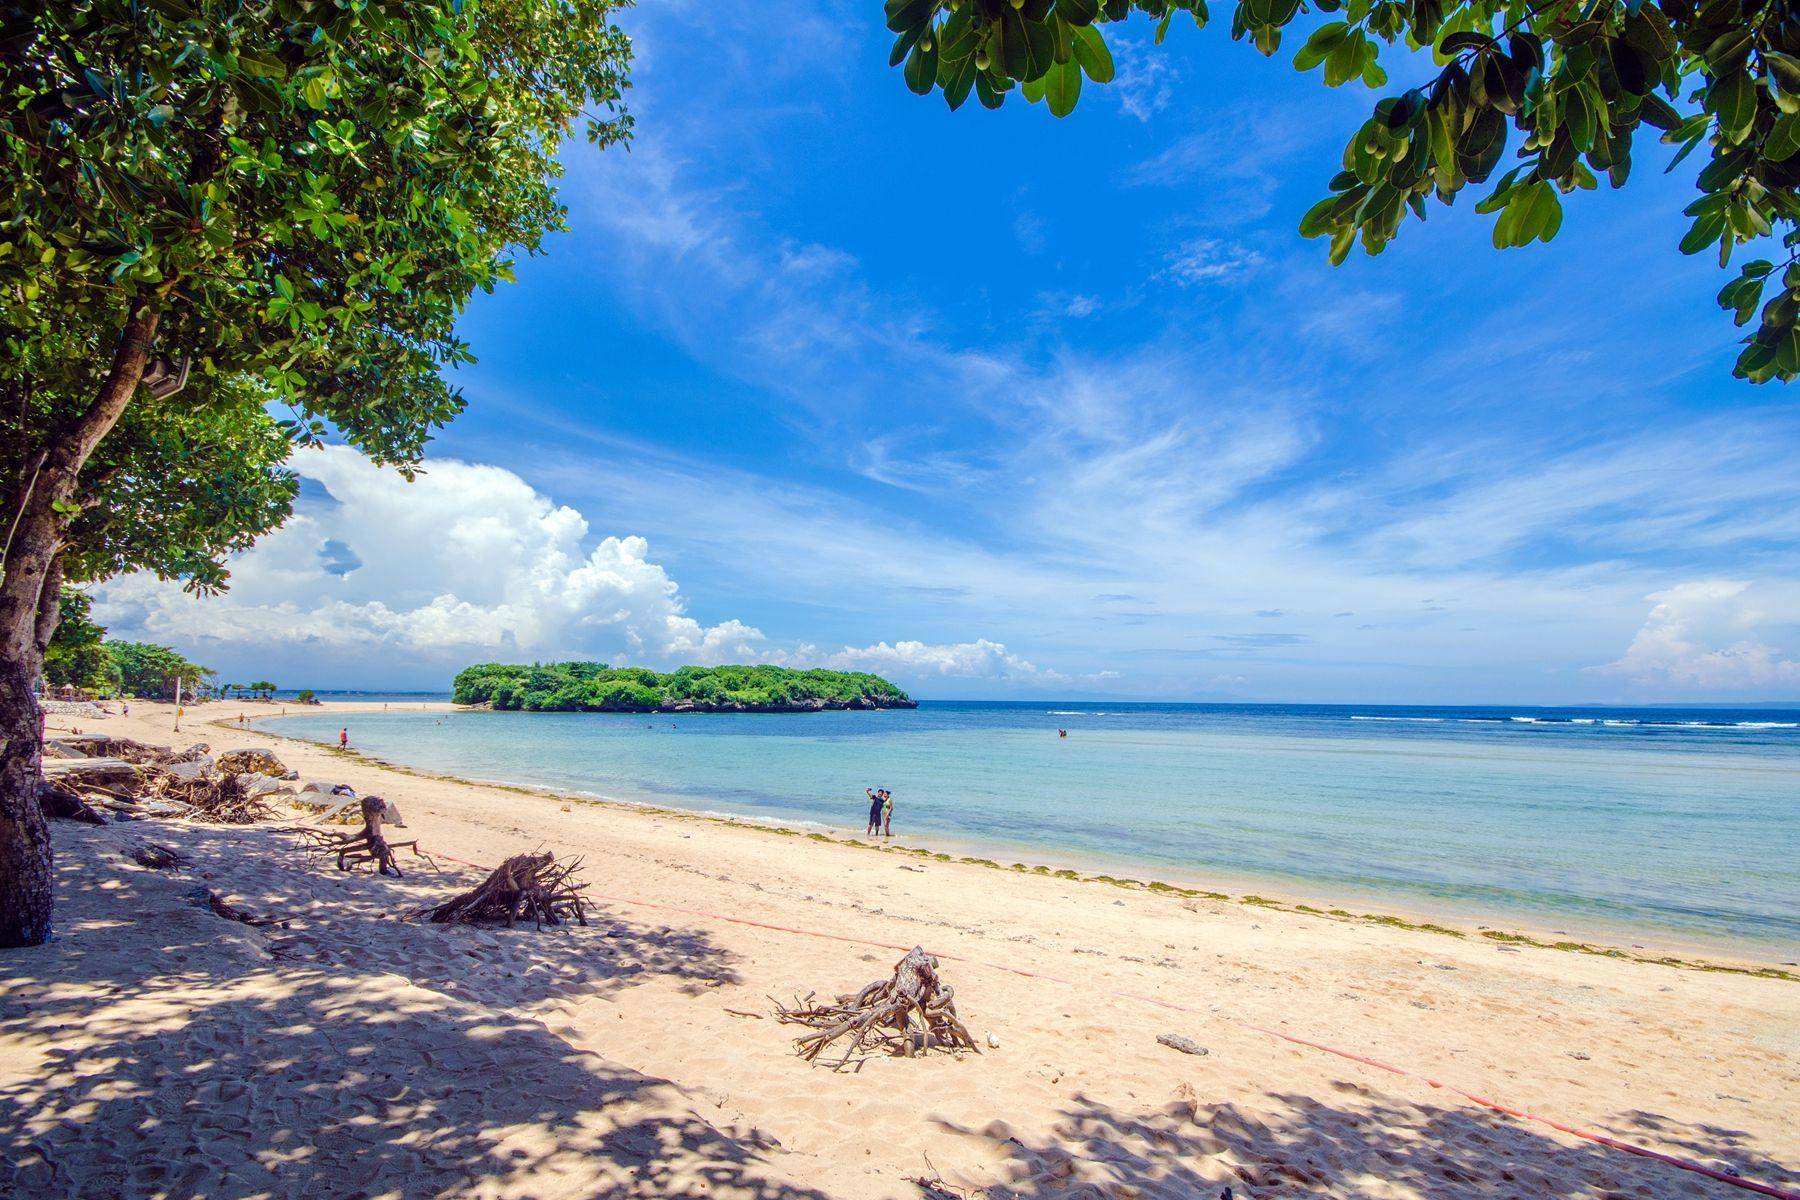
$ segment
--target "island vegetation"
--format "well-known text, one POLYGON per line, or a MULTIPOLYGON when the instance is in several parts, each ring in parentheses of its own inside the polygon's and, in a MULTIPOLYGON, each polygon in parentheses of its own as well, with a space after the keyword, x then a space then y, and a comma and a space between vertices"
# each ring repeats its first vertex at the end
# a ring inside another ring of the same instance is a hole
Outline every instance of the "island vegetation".
POLYGON ((465 669, 455 677, 453 695, 456 703, 522 711, 685 712, 798 712, 834 709, 916 708, 906 693, 882 677, 868 673, 817 669, 801 670, 765 665, 750 666, 684 667, 670 673, 590 662, 568 662, 535 665, 479 664, 465 669))

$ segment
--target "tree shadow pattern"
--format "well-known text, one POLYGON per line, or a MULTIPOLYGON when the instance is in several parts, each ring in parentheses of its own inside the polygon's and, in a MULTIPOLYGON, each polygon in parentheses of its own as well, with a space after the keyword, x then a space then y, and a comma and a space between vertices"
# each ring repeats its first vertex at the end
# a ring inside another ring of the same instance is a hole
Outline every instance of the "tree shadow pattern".
MULTIPOLYGON (((180 831, 181 846, 208 887, 233 886, 232 903, 272 916, 293 916, 290 929, 250 929, 193 902, 194 880, 101 862, 128 844, 129 834, 108 828, 59 838, 59 941, 0 958, 0 1194, 11 1197, 140 1197, 431 1196, 540 1197, 605 1195, 825 1199, 782 1177, 780 1145, 753 1128, 702 1118, 684 1091, 576 1048, 535 1020, 504 1010, 506 995, 623 986, 657 972, 722 971, 722 952, 693 937, 684 944, 603 921, 589 944, 524 928, 496 959, 489 943, 404 924, 339 944, 316 958, 279 953, 285 940, 344 932, 355 916, 319 914, 278 870, 263 870, 261 891, 236 888, 237 867, 212 855, 245 847, 228 832, 180 831), (421 962, 396 946, 446 939, 475 970, 473 983, 441 989, 415 972, 421 962), (122 954, 115 933, 128 925, 151 953, 122 954)), ((362 876, 371 910, 394 902, 379 879, 362 876)), ((429 886, 411 877, 395 882, 408 891, 429 886)))
MULTIPOLYGON (((995 1200, 1114 1200, 1124 1197, 1195 1200, 1231 1193, 1235 1200, 1268 1200, 1275 1197, 1467 1198, 1485 1200, 1593 1200, 1629 1197, 1744 1197, 1751 1194, 1725 1183, 1593 1143, 1565 1138, 1532 1124, 1481 1111, 1380 1098, 1358 1085, 1341 1081, 1339 1103, 1302 1095, 1272 1094, 1254 1110, 1231 1103, 1176 1102, 1152 1112, 1128 1113, 1084 1096, 1076 1096, 1044 1139, 1022 1138, 1001 1122, 978 1129, 942 1122, 944 1130, 972 1139, 986 1151, 987 1165, 944 1179, 955 1192, 995 1200)), ((1670 1153, 1680 1146, 1707 1166, 1729 1165, 1746 1177, 1781 1187, 1800 1184, 1794 1173, 1752 1152, 1729 1132, 1656 1119, 1670 1153)))

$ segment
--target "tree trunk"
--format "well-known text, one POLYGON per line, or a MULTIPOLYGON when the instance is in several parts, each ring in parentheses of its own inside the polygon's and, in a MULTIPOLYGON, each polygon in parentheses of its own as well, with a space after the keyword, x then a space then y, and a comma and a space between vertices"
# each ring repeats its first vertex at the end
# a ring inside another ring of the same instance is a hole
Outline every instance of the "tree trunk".
POLYGON ((132 306, 106 376, 93 402, 77 419, 51 435, 41 470, 18 504, 15 527, 0 576, 0 948, 42 944, 50 935, 52 904, 52 855, 49 834, 36 794, 40 774, 42 715, 31 688, 41 672, 44 648, 55 627, 60 585, 59 556, 81 470, 101 438, 112 429, 136 392, 147 361, 160 316, 146 301, 132 306))

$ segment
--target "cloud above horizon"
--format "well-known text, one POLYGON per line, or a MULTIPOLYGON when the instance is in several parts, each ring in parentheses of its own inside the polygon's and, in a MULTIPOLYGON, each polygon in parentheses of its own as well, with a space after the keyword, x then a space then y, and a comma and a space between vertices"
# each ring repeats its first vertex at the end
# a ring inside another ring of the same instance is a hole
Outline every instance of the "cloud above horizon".
POLYGON ((626 14, 638 51, 631 153, 571 151, 561 188, 572 230, 520 265, 520 284, 475 298, 463 324, 482 361, 455 374, 471 406, 440 438, 417 495, 392 478, 313 480, 298 519, 240 562, 232 595, 203 603, 144 579, 108 586, 116 611, 226 664, 289 655, 283 680, 432 683, 469 658, 582 656, 654 664, 727 658, 874 669, 916 681, 927 695, 1432 703, 1795 699, 1800 645, 1800 413, 1783 392, 1730 382, 1735 332, 1712 311, 1714 268, 1676 254, 1690 179, 1645 172, 1628 193, 1582 197, 1555 244, 1496 255, 1488 217, 1436 207, 1384 254, 1331 267, 1295 230, 1367 106, 1216 40, 1121 29, 1119 87, 1096 90, 1065 123, 1027 106, 949 114, 896 86, 878 16, 812 0, 777 0, 777 22, 680 0, 626 14), (1737 597, 1703 602, 1690 584, 1744 581, 1737 597))
POLYGON ((652 666, 762 662, 890 672, 897 677, 1057 678, 985 638, 944 645, 908 639, 834 650, 773 644, 759 629, 733 617, 705 624, 688 614, 688 599, 641 535, 592 536, 588 520, 572 507, 557 504, 510 470, 449 459, 432 459, 411 483, 345 446, 296 451, 289 464, 303 480, 295 517, 231 562, 231 587, 218 597, 194 597, 175 584, 139 572, 95 589, 95 614, 117 636, 174 642, 185 647, 297 645, 325 661, 400 654, 450 668, 477 654, 535 658, 589 657, 652 666))
POLYGON ((1644 624, 1620 658, 1595 670, 1620 676, 1656 693, 1679 695, 1699 693, 1775 694, 1800 685, 1800 661, 1784 658, 1777 648, 1758 639, 1759 632, 1771 622, 1771 615, 1761 602, 1774 599, 1791 615, 1799 595, 1761 595, 1746 581, 1709 580, 1683 583, 1646 597, 1653 605, 1644 624))

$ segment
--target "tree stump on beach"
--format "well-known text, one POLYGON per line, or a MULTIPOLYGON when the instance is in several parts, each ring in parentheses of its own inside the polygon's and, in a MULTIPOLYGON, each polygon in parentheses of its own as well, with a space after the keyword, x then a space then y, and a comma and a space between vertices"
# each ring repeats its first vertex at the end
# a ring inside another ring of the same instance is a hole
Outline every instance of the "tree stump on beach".
POLYGON ((477 887, 438 905, 426 907, 410 915, 410 919, 421 919, 434 923, 480 923, 504 921, 509 926, 523 917, 530 917, 539 929, 571 919, 586 926, 581 892, 587 885, 572 878, 581 866, 579 858, 558 864, 549 851, 539 854, 521 854, 508 858, 477 887))
POLYGON ((862 1048, 881 1048, 908 1057, 936 1046, 957 1054, 964 1050, 981 1052, 956 1013, 952 988, 938 977, 938 960, 917 945, 895 964, 891 978, 873 982, 854 995, 839 995, 834 1003, 815 1003, 811 994, 789 1006, 776 1003, 776 1017, 781 1023, 805 1025, 817 1031, 795 1039, 797 1054, 813 1062, 826 1047, 844 1037, 850 1038, 844 1062, 862 1048))
POLYGON ((432 860, 419 849, 417 840, 393 843, 386 840, 384 830, 387 821, 397 828, 405 828, 405 823, 394 805, 380 796, 370 795, 361 798, 360 803, 363 825, 359 832, 351 834, 308 828, 296 830, 312 843, 313 848, 337 859, 337 870, 348 870, 358 863, 373 862, 380 874, 402 877, 403 873, 397 865, 396 851, 410 848, 416 856, 432 860))

